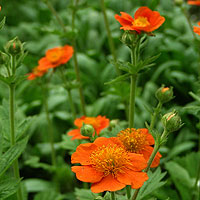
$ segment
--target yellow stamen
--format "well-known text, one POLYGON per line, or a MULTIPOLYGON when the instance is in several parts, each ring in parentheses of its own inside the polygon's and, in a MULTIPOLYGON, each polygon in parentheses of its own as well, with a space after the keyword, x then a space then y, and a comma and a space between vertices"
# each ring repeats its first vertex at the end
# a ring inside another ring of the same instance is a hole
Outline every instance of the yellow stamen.
POLYGON ((149 25, 150 25, 150 24, 147 18, 145 17, 138 17, 138 18, 134 20, 132 24, 135 26, 141 27, 145 27, 149 25))

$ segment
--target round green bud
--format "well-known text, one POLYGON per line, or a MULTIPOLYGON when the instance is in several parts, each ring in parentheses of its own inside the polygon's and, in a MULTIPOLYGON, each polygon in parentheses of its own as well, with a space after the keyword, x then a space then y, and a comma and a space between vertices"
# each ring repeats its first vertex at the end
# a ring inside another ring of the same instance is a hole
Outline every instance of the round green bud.
POLYGON ((162 118, 162 122, 166 131, 169 132, 173 132, 179 129, 182 125, 181 119, 177 112, 175 111, 168 113, 163 116, 162 118))
POLYGON ((117 119, 113 119, 115 120, 111 120, 109 126, 112 128, 116 127, 116 126, 119 122, 119 120, 117 119))
POLYGON ((83 124, 83 126, 81 128, 81 135, 91 137, 93 134, 95 130, 92 125, 88 124, 83 124))
POLYGON ((163 104, 167 102, 168 102, 174 98, 173 95, 173 87, 165 87, 163 86, 161 87, 157 90, 155 95, 159 102, 161 102, 163 104))
POLYGON ((13 38, 15 39, 9 41, 6 45, 5 48, 6 52, 12 55, 16 55, 22 53, 23 51, 23 45, 19 39, 18 38, 17 36, 16 38, 13 38))
POLYGON ((129 31, 125 31, 122 36, 120 40, 121 40, 121 42, 128 46, 130 48, 131 48, 136 45, 136 40, 138 36, 138 35, 133 32, 133 33, 129 31))

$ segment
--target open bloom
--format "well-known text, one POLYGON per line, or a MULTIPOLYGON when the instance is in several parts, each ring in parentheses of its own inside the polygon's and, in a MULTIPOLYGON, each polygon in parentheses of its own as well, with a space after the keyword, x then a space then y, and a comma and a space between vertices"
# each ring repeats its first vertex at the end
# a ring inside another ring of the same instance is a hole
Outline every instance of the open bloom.
POLYGON ((62 47, 57 47, 47 50, 45 57, 41 58, 39 61, 39 69, 42 70, 48 69, 50 68, 54 68, 59 66, 68 62, 72 56, 74 51, 72 46, 66 45, 62 47))
POLYGON ((127 185, 131 185, 131 187, 135 189, 140 188, 143 184, 148 178, 147 174, 141 171, 148 165, 142 155, 128 152, 121 146, 121 142, 116 138, 109 138, 99 137, 92 143, 88 143, 82 144, 77 147, 76 152, 72 154, 71 161, 73 163, 80 163, 82 166, 73 166, 72 171, 76 174, 76 178, 84 182, 88 182, 92 183, 91 188, 92 192, 99 193, 105 191, 113 191, 120 190, 127 185))
POLYGON ((200 22, 198 22, 199 27, 195 26, 194 25, 193 30, 196 34, 200 35, 200 22))
POLYGON ((124 12, 120 12, 121 14, 121 16, 117 15, 115 15, 115 19, 123 26, 119 29, 128 30, 130 30, 135 31, 139 33, 142 31, 147 32, 151 32, 157 29, 164 23, 165 19, 164 17, 160 16, 159 12, 155 11, 153 11, 147 7, 140 7, 136 12, 133 19, 129 14, 128 14, 124 12))
POLYGON ((47 71, 48 70, 39 70, 38 67, 38 66, 34 68, 33 68, 32 72, 26 75, 30 75, 26 78, 29 80, 33 80, 37 78, 38 77, 40 77, 44 75, 47 71))
MULTIPOLYGON (((154 139, 152 135, 147 131, 149 130, 144 128, 142 129, 138 129, 130 128, 132 129, 127 128, 127 129, 120 131, 117 136, 119 139, 123 144, 126 150, 130 152, 139 154, 143 154, 144 157, 147 162, 153 151, 153 147, 151 145, 155 144, 154 143, 154 139)), ((153 163, 152 161, 151 167, 157 167, 159 164, 161 156, 162 155, 158 152, 155 157, 153 163)))
POLYGON ((190 5, 195 5, 200 6, 200 0, 188 0, 187 4, 188 3, 190 5))
MULTIPOLYGON (((81 135, 81 131, 80 130, 83 125, 83 123, 86 124, 92 125, 97 134, 97 135, 105 128, 109 126, 109 119, 108 119, 104 116, 100 116, 100 115, 96 117, 90 117, 82 116, 81 118, 77 118, 74 122, 75 126, 79 127, 78 128, 73 130, 69 132, 68 133, 69 136, 73 136, 72 139, 72 140, 77 139, 89 139, 89 137, 81 135)), ((94 131, 93 136, 95 133, 94 131)))

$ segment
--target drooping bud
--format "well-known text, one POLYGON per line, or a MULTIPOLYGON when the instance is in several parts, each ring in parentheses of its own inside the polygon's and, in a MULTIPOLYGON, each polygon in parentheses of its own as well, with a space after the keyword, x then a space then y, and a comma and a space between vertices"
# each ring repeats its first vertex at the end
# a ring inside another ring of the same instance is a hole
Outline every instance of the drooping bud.
POLYGON ((181 121, 181 119, 177 112, 178 111, 175 111, 168 113, 163 116, 162 118, 162 122, 166 131, 169 132, 173 132, 179 129, 183 125, 181 121))
POLYGON ((0 64, 6 64, 8 62, 9 58, 9 56, 5 53, 1 51, 0 52, 0 64))
POLYGON ((168 102, 174 98, 173 95, 173 87, 165 87, 163 86, 161 87, 157 90, 155 95, 159 102, 161 102, 163 104, 167 102, 168 102))
POLYGON ((23 45, 19 39, 17 38, 19 37, 15 37, 14 39, 9 41, 6 45, 5 48, 6 52, 12 55, 16 55, 22 53, 23 51, 23 45))
POLYGON ((81 128, 81 135, 91 137, 93 134, 95 130, 92 125, 88 124, 84 124, 83 122, 83 126, 81 128))

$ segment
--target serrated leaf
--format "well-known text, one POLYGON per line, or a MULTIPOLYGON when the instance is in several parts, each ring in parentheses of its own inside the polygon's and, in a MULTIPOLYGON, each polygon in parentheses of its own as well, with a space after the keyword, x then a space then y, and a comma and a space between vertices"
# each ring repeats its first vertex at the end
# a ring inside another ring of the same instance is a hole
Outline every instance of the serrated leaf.
POLYGON ((17 192, 20 180, 18 180, 14 178, 6 178, 8 179, 1 180, 0 183, 0 199, 3 200, 7 198, 13 194, 17 192))
POLYGON ((151 171, 149 172, 148 173, 149 178, 144 184, 140 190, 139 194, 138 195, 138 199, 142 199, 149 195, 150 194, 157 189, 163 186, 166 182, 167 181, 162 181, 162 180, 166 174, 166 172, 162 173, 160 168, 161 167, 157 168, 155 172, 152 173, 151 171))
POLYGON ((1 177, 4 173, 12 164, 21 154, 24 150, 26 146, 28 139, 28 137, 25 138, 19 142, 17 143, 5 152, 0 158, 0 175, 1 177))
POLYGON ((5 23, 6 19, 6 17, 4 17, 2 21, 0 23, 0 29, 2 29, 5 23))
POLYGON ((110 84, 116 83, 122 81, 126 79, 131 75, 129 74, 123 74, 125 75, 121 75, 114 79, 110 81, 105 83, 105 85, 110 84))

